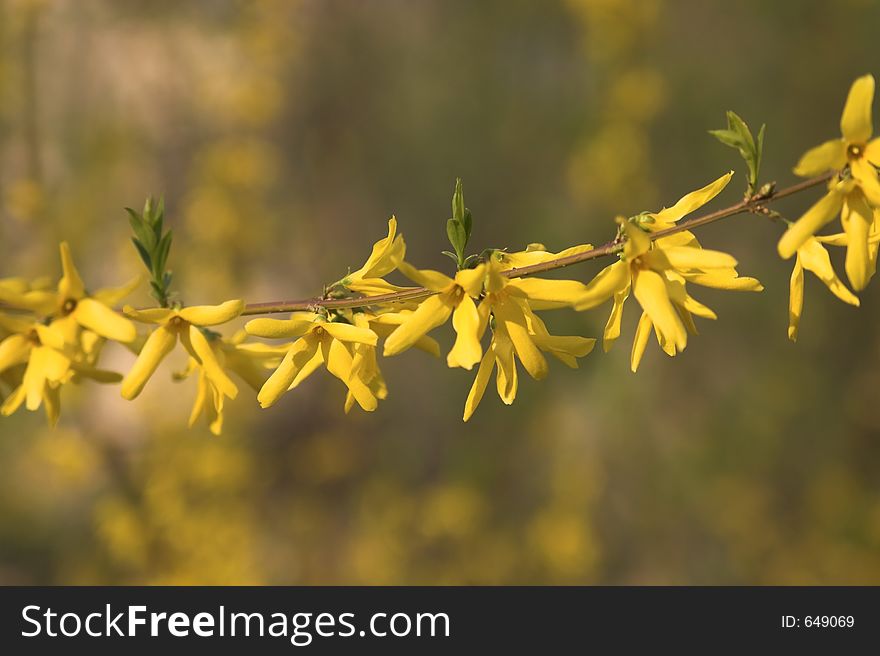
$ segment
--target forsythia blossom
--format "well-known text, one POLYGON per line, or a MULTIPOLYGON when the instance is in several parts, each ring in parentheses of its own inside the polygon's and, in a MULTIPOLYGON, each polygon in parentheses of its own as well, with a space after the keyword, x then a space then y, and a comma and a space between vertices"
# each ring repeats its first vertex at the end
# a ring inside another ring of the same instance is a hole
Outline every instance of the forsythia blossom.
POLYGON ((846 246, 847 236, 844 232, 834 235, 810 237, 798 248, 790 282, 789 321, 788 336, 791 341, 796 342, 803 308, 804 270, 809 271, 815 274, 838 299, 853 306, 859 306, 859 300, 839 279, 832 266, 829 254, 823 245, 846 246))
POLYGON ((873 139, 872 108, 875 84, 873 76, 867 75, 856 80, 851 87, 840 122, 842 138, 828 141, 808 151, 795 168, 795 173, 802 176, 814 176, 830 170, 839 171, 838 175, 829 182, 828 193, 814 205, 784 233, 778 244, 779 255, 786 259, 793 256, 807 240, 840 213, 843 230, 848 238, 845 268, 851 284, 858 292, 866 287, 876 268, 877 245, 870 243, 870 233, 877 231, 880 220, 880 181, 877 169, 880 164, 880 139, 873 139))
POLYGON ((355 351, 356 344, 375 348, 378 337, 370 328, 346 322, 340 316, 337 321, 329 321, 321 314, 309 312, 296 312, 287 320, 262 318, 249 321, 244 328, 249 335, 270 338, 299 338, 289 345, 282 361, 260 390, 257 398, 262 408, 270 407, 287 391, 296 387, 322 365, 333 375, 345 383, 354 400, 366 411, 374 411, 377 406, 377 394, 369 387, 378 372, 365 362, 363 351, 355 351))
POLYGON ((631 292, 643 308, 643 315, 636 333, 631 361, 633 372, 638 367, 649 332, 653 329, 663 350, 672 356, 686 348, 688 331, 696 333, 692 315, 714 319, 715 313, 689 295, 686 290, 686 282, 725 289, 761 290, 760 282, 750 278, 740 278, 736 271, 736 259, 725 253, 703 249, 690 232, 684 231, 652 241, 648 231, 667 229, 681 218, 707 202, 722 190, 730 178, 730 172, 709 185, 684 197, 671 208, 636 217, 644 228, 621 217, 617 218, 625 239, 620 261, 604 268, 588 286, 586 292, 575 304, 577 310, 591 309, 611 298, 615 301, 605 331, 605 350, 619 337, 623 306, 631 292))
POLYGON ((240 315, 245 305, 241 300, 231 300, 215 306, 194 306, 182 308, 156 308, 139 310, 129 307, 123 309, 127 315, 140 322, 158 325, 145 342, 132 368, 122 381, 121 393, 124 398, 130 400, 136 398, 164 358, 170 353, 179 340, 189 354, 200 366, 209 380, 226 396, 235 399, 238 390, 223 369, 201 328, 227 323, 240 315))

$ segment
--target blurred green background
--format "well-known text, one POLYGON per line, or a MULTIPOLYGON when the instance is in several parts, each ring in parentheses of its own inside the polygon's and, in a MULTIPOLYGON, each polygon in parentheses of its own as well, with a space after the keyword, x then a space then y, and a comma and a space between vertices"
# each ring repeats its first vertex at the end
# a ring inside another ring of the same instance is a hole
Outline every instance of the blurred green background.
MULTIPOLYGON (((139 270, 122 207, 140 205, 148 193, 164 193, 176 237, 171 261, 186 303, 218 302, 238 295, 252 301, 309 296, 360 263, 396 213, 414 262, 441 268, 452 183, 460 175, 475 219, 474 246, 520 247, 538 240, 553 250, 613 236, 612 216, 658 209, 742 162, 706 134, 733 108, 755 126, 768 123, 764 176, 790 184, 792 166, 805 149, 835 135, 848 84, 864 72, 880 73, 875 41, 880 9, 872 0, 819 1, 569 0, 564 2, 355 0, 137 2, 0 0, 0 276, 58 274, 57 242, 67 238, 91 287, 122 282, 139 270)), ((764 281, 763 295, 696 291, 720 315, 673 360, 651 343, 638 376, 628 370, 635 306, 625 312, 623 339, 609 355, 593 352, 576 372, 557 365, 541 384, 524 378, 515 406, 505 408, 490 389, 472 422, 459 421, 472 376, 416 351, 383 362, 392 394, 374 414, 342 412, 344 393, 338 381, 321 374, 266 412, 245 391, 229 407, 224 436, 185 427, 195 383, 173 383, 166 364, 136 403, 123 402, 116 387, 65 387, 61 425, 51 432, 40 415, 22 412, 0 423, 0 582, 7 584, 140 583, 262 584, 745 584, 880 583, 880 303, 870 287, 859 311, 837 302, 817 280, 809 279, 799 345, 786 341, 789 267, 775 256, 778 225, 744 215, 703 229, 702 243, 735 253, 742 273, 764 281)), ((558 312, 544 315, 554 333, 598 336, 608 314, 604 308, 585 314, 558 312)), ((133 357, 108 347, 103 362, 124 371, 133 357)), ((779 209, 796 217, 818 194, 780 203, 779 209)), ((564 275, 587 280, 599 265, 567 269, 564 275)), ((718 202, 737 201, 743 177, 718 202)))

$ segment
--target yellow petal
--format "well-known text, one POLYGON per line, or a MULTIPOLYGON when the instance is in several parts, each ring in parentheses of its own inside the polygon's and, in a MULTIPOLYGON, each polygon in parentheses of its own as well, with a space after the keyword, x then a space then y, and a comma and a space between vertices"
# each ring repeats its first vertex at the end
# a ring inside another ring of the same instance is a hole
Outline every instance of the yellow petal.
POLYGON ((642 270, 633 279, 633 292, 643 309, 650 317, 657 331, 668 341, 674 343, 679 351, 685 350, 687 340, 687 333, 679 317, 670 301, 665 281, 659 274, 650 270, 642 270))
POLYGON ((22 386, 25 391, 25 404, 27 409, 32 411, 36 410, 40 406, 46 381, 49 355, 52 351, 45 347, 34 347, 31 352, 29 360, 22 381, 22 386))
POLYGON ((485 264, 481 264, 474 268, 458 271, 455 276, 455 282, 469 295, 474 298, 479 297, 483 290, 483 287, 486 276, 487 268, 485 264))
POLYGON ((124 399, 132 400, 138 396, 149 379, 156 370, 161 362, 173 349, 177 340, 175 333, 163 326, 159 326, 148 337, 132 368, 122 381, 121 392, 124 399))
POLYGON ((360 407, 366 411, 374 411, 378 405, 377 400, 369 389, 358 376, 352 374, 352 357, 345 345, 334 339, 323 339, 321 345, 321 349, 328 371, 346 384, 360 407))
POLYGON ((728 184, 734 172, 730 171, 702 188, 687 194, 674 205, 652 215, 655 219, 655 223, 649 227, 653 230, 658 230, 667 227, 704 205, 718 195, 728 184))
POLYGON ((139 310, 127 305, 123 307, 123 313, 127 316, 135 320, 143 323, 160 324, 165 322, 174 315, 174 310, 167 308, 151 308, 139 310))
POLYGON ((871 225, 873 221, 873 212, 863 197, 855 194, 850 194, 843 206, 841 216, 841 221, 847 236, 848 243, 846 253, 845 268, 847 275, 854 290, 859 291, 866 287, 871 276, 868 236, 871 225))
POLYGON ((203 374, 198 376, 197 385, 197 391, 196 395, 188 422, 188 426, 192 428, 205 409, 206 400, 209 392, 206 378, 203 374))
POLYGON ((132 293, 141 284, 143 277, 138 275, 122 286, 113 288, 105 288, 97 291, 91 296, 96 300, 108 306, 113 306, 119 303, 123 299, 132 293))
POLYGON ((840 300, 855 306, 859 306, 859 300, 839 279, 833 269, 828 252, 816 239, 811 239, 797 252, 803 268, 815 274, 840 300))
POLYGON ((651 240, 648 234, 628 220, 619 220, 623 227, 626 238, 624 245, 624 254, 627 261, 631 261, 649 251, 651 247, 651 240))
POLYGON ((778 253, 784 259, 791 258, 803 244, 820 229, 834 218, 841 209, 844 195, 835 190, 831 190, 816 203, 796 222, 788 228, 778 243, 778 253))
POLYGON ((631 355, 631 372, 636 373, 648 342, 653 325, 648 314, 643 312, 636 329, 631 355))
POLYGON ((548 374, 548 363, 535 344, 528 330, 525 317, 516 305, 510 302, 506 302, 494 307, 495 320, 502 323, 504 329, 507 333, 522 364, 531 377, 539 381, 548 374))
POLYGON ((872 164, 863 157, 851 162, 851 166, 853 177, 857 180, 862 191, 870 203, 874 207, 880 207, 880 182, 877 171, 872 164))
POLYGON ((400 292, 417 289, 416 287, 395 285, 380 278, 365 278, 351 281, 345 285, 349 290, 360 293, 366 296, 375 296, 383 294, 400 292))
POLYGON ((618 261, 602 270, 587 286, 582 297, 575 303, 574 307, 577 311, 592 309, 628 287, 630 283, 630 272, 628 264, 623 261, 618 261))
POLYGON ((446 322, 452 311, 451 302, 444 293, 426 298, 403 324, 397 327, 393 333, 386 340, 384 346, 384 353, 386 357, 399 353, 407 349, 428 332, 446 322))
POLYGON ((319 368, 325 363, 324 358, 320 344, 320 340, 314 339, 314 347, 300 353, 295 356, 295 363, 299 368, 294 379, 289 385, 288 390, 293 390, 315 372, 319 368))
POLYGON ((213 385, 224 395, 232 399, 236 398, 238 391, 237 387, 224 371, 218 360, 210 344, 198 327, 190 325, 188 337, 190 344, 206 375, 213 385))
POLYGON ((572 305, 580 301, 584 297, 588 290, 587 286, 580 282, 571 280, 552 280, 536 278, 521 278, 510 281, 508 287, 519 292, 531 301, 555 303, 566 305, 572 305))
POLYGON ((300 337, 314 327, 315 322, 319 319, 318 315, 309 313, 308 316, 284 320, 265 318, 259 318, 248 321, 245 325, 245 331, 250 335, 266 338, 289 338, 300 337))
POLYGON ((587 338, 579 336, 539 335, 534 337, 535 343, 543 350, 548 351, 556 355, 562 354, 571 356, 575 358, 581 358, 587 355, 593 350, 596 340, 593 338, 587 338))
POLYGON ((23 385, 19 385, 5 400, 0 408, 0 415, 5 416, 9 416, 16 412, 21 405, 25 401, 26 395, 26 389, 23 385))
POLYGON ((790 281, 789 315, 788 338, 793 342, 797 341, 800 319, 802 315, 803 306, 804 278, 803 268, 800 261, 800 257, 797 257, 795 262, 790 281))
POLYGON ((9 336, 0 342, 0 373, 14 366, 27 362, 31 349, 31 344, 25 336, 15 334, 9 336))
POLYGON ((70 339, 66 339, 66 335, 65 324, 72 324, 75 326, 74 322, 62 320, 58 320, 53 322, 48 326, 40 324, 35 324, 34 329, 38 337, 41 344, 52 347, 57 350, 63 350, 65 343, 73 343, 77 340, 72 335, 70 339))
POLYGON ((613 307, 605 327, 603 337, 603 349, 606 353, 609 352, 615 342, 620 337, 622 317, 625 302, 629 295, 629 287, 614 295, 613 307))
POLYGON ((44 387, 44 391, 43 396, 44 406, 48 423, 52 429, 56 426, 60 416, 60 387, 51 385, 47 383, 44 387))
POLYGON ((718 251, 687 247, 673 247, 655 250, 656 253, 662 253, 672 267, 682 270, 689 269, 720 269, 733 268, 737 266, 737 261, 731 255, 718 251))
POLYGON ((129 343, 135 340, 137 336, 137 332, 133 323, 129 320, 121 316, 102 303, 91 298, 83 298, 78 302, 74 312, 77 323, 86 328, 106 338, 125 343, 129 343))
POLYGON ((803 155, 794 169, 795 174, 802 177, 812 177, 830 170, 840 170, 846 165, 846 143, 841 139, 833 139, 825 142, 809 150, 803 155))
POLYGON ((515 399, 518 386, 518 377, 514 355, 513 345, 503 328, 496 330, 493 345, 497 370, 496 381, 497 392, 503 403, 510 406, 515 399))
POLYGON ((400 272, 415 283, 432 291, 439 292, 446 290, 454 283, 453 279, 437 271, 431 270, 421 270, 417 269, 403 260, 399 266, 400 272))
POLYGON ((692 273, 685 274, 686 281, 712 288, 736 291, 754 291, 758 292, 764 289, 762 284, 757 279, 749 277, 739 277, 735 269, 719 269, 706 272, 692 273))
POLYGON ((880 166, 880 138, 875 138, 866 145, 864 153, 864 158, 866 159, 876 166, 880 166))
POLYGON ((469 370, 481 360, 483 354, 480 340, 482 336, 481 326, 482 322, 476 305, 469 295, 464 295, 454 310, 452 319, 453 327, 456 333, 456 341, 447 356, 447 366, 452 367, 460 367, 469 370))
POLYGON ((298 372, 304 363, 311 359, 318 347, 318 342, 309 335, 298 340, 292 344, 278 367, 263 385, 258 394, 257 399, 263 409, 274 404, 288 389, 296 377, 298 372))
POLYGON ((468 394, 465 404, 463 417, 463 421, 467 422, 475 411, 482 399, 495 363, 495 357, 494 353, 490 348, 482 357, 476 376, 468 394))
POLYGON ((364 265, 347 277, 353 280, 365 278, 380 278, 395 270, 403 259, 405 252, 405 245, 402 235, 397 236, 397 221, 393 215, 388 222, 388 235, 374 244, 371 254, 364 265))
POLYGON ((857 79, 851 86, 843 112, 840 125, 843 137, 850 143, 863 143, 869 140, 873 131, 872 120, 872 106, 875 82, 873 76, 869 74, 857 79))
POLYGON ((240 300, 230 300, 219 305, 207 306, 192 306, 181 309, 178 313, 181 318, 191 324, 199 326, 212 326, 226 323, 234 319, 240 315, 244 308, 244 302, 240 300))
POLYGON ((63 275, 58 288, 59 294, 64 300, 71 299, 76 300, 82 298, 85 294, 85 287, 79 273, 74 264, 69 246, 67 242, 61 242, 60 247, 63 275))
POLYGON ((378 339, 377 334, 368 328, 360 327, 343 323, 328 322, 321 324, 321 327, 335 339, 345 342, 359 343, 366 344, 370 346, 376 346, 378 339))

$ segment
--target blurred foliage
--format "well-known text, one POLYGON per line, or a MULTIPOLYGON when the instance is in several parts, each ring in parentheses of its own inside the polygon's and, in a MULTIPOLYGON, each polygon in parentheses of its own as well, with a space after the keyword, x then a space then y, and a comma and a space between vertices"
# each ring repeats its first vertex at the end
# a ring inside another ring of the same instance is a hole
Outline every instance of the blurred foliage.
MULTIPOLYGON (((474 249, 543 242, 552 250, 614 234, 610 216, 659 207, 742 162, 706 135, 728 106, 768 128, 763 178, 787 181, 798 153, 833 132, 848 83, 875 62, 874 37, 880 9, 868 0, 793 3, 612 0, 357 3, 340 0, 115 3, 0 0, 0 274, 41 275, 59 240, 67 238, 96 283, 125 278, 139 271, 123 210, 151 192, 166 195, 166 221, 176 234, 171 266, 187 303, 213 302, 239 294, 252 301, 311 295, 358 263, 390 214, 397 214, 412 253, 440 268, 450 186, 461 175, 475 216, 474 249)), ((785 339, 788 265, 775 259, 775 226, 744 216, 703 231, 704 244, 719 240, 768 286, 760 297, 706 298, 722 318, 673 361, 649 350, 638 377, 629 374, 627 348, 588 357, 580 372, 558 370, 540 386, 527 382, 512 409, 490 399, 467 426, 458 420, 471 377, 406 355, 386 363, 391 395, 380 413, 343 415, 335 383, 318 378, 267 412, 245 397, 236 401, 224 437, 179 429, 195 391, 189 383, 170 383, 170 374, 131 405, 119 402, 117 389, 86 388, 54 432, 38 416, 21 414, 0 423, 0 582, 25 583, 880 583, 880 424, 877 414, 880 309, 869 292, 859 313, 836 302, 819 284, 808 286, 807 319, 796 348, 785 339)), ((586 335, 601 331, 595 319, 578 315, 558 319, 586 335)), ((794 216, 811 202, 804 197, 779 205, 794 216)), ((133 357, 120 349, 106 360, 123 370, 133 357)))

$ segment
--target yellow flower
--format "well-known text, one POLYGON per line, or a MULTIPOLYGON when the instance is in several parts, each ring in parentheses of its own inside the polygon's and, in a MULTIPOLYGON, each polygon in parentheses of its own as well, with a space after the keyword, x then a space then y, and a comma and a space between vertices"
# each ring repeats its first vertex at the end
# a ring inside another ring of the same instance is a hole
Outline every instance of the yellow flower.
MULTIPOLYGON (((268 367, 276 366, 283 355, 277 348, 255 343, 245 343, 246 333, 240 330, 231 338, 225 338, 209 331, 205 336, 215 359, 222 370, 234 372, 255 390, 259 390, 266 378, 265 372, 268 367)), ((191 428, 201 415, 205 415, 211 431, 214 435, 221 435, 224 419, 224 404, 227 397, 231 398, 228 385, 217 385, 216 376, 211 375, 201 361, 191 356, 185 370, 174 375, 174 380, 183 380, 197 372, 197 392, 188 424, 191 428)), ((232 387, 238 392, 233 382, 232 387)))
POLYGON ((69 246, 66 242, 61 242, 60 247, 63 274, 55 293, 42 289, 33 289, 16 293, 7 286, 5 294, 0 295, 0 299, 12 305, 29 309, 41 315, 53 317, 56 329, 62 333, 67 344, 77 344, 80 329, 86 329, 102 337, 128 344, 136 339, 136 330, 132 322, 118 314, 109 307, 128 295, 138 283, 139 279, 134 280, 125 287, 99 290, 91 295, 87 293, 81 277, 73 262, 69 246))
POLYGON ((880 139, 871 139, 873 129, 871 116, 875 82, 873 76, 867 75, 856 80, 850 90, 841 119, 842 138, 828 141, 808 151, 801 159, 793 172, 803 177, 817 175, 829 170, 845 170, 843 176, 829 181, 829 191, 784 233, 778 244, 779 255, 785 259, 792 257, 805 242, 840 213, 842 226, 848 238, 846 271, 851 284, 857 291, 865 288, 873 274, 869 243, 869 234, 875 221, 875 210, 880 207, 880 181, 876 167, 880 165, 880 139))
POLYGON ((239 316, 245 307, 241 300, 231 300, 215 306, 196 306, 181 308, 157 308, 138 310, 128 307, 124 308, 124 312, 137 321, 159 325, 146 340, 132 368, 122 381, 121 395, 128 400, 136 398, 161 362, 172 350, 179 339, 192 358, 198 361, 211 381, 230 398, 235 398, 238 390, 220 366, 208 341, 199 328, 226 323, 239 316))
POLYGON ((374 244, 371 254, 363 266, 359 269, 349 274, 337 283, 350 290, 369 296, 405 290, 407 288, 394 285, 385 281, 383 277, 397 269, 405 256, 405 243, 402 234, 397 234, 397 223, 396 218, 392 216, 388 222, 388 235, 374 244))
POLYGON ((481 359, 477 373, 465 403, 463 418, 465 422, 469 420, 481 401, 493 369, 497 369, 496 384, 498 395, 505 404, 510 405, 515 400, 518 384, 516 361, 517 356, 532 376, 536 368, 543 370, 542 378, 546 373, 546 363, 538 349, 549 352, 571 368, 578 368, 577 358, 586 356, 593 348, 596 340, 577 336, 551 336, 541 320, 525 304, 520 306, 527 324, 527 334, 524 341, 521 334, 519 349, 508 329, 512 324, 515 328, 515 334, 520 331, 518 324, 496 319, 489 347, 481 359))
POLYGON ((474 268, 458 271, 454 279, 434 270, 419 270, 405 262, 401 262, 399 267, 402 273, 418 284, 436 293, 422 301, 418 306, 386 339, 383 352, 386 357, 397 354, 411 347, 430 331, 443 324, 453 315, 453 325, 457 335, 456 341, 447 358, 449 366, 459 366, 469 369, 480 360, 482 353, 480 342, 488 317, 480 314, 474 299, 481 295, 487 265, 481 264, 474 268))
POLYGON ((329 321, 317 313, 300 312, 292 314, 289 320, 262 318, 249 321, 244 328, 250 335, 269 338, 299 338, 290 344, 283 359, 278 367, 261 388, 257 398, 262 408, 270 407, 287 391, 296 387, 323 364, 330 373, 345 383, 354 399, 365 411, 374 411, 377 406, 377 396, 368 384, 375 379, 376 372, 369 362, 355 361, 358 353, 353 353, 353 345, 364 344, 375 347, 378 339, 376 333, 369 328, 339 321, 329 321))
POLYGON ((797 340, 799 325, 803 307, 804 279, 804 270, 810 271, 816 275, 836 297, 844 302, 854 306, 859 306, 859 300, 839 279, 832 266, 829 255, 823 244, 842 246, 846 245, 846 233, 826 236, 808 238, 798 250, 790 282, 789 322, 788 337, 793 342, 797 340))
POLYGON ((529 331, 525 314, 535 309, 548 309, 571 305, 585 293, 587 287, 578 281, 531 278, 508 278, 502 275, 502 264, 493 258, 486 263, 458 272, 454 279, 435 271, 417 270, 406 263, 401 264, 401 271, 407 276, 436 294, 424 300, 419 306, 386 340, 384 350, 385 356, 397 354, 412 345, 429 331, 445 323, 452 314, 456 341, 447 356, 447 366, 470 369, 481 360, 483 354, 481 340, 492 313, 496 319, 510 324, 508 331, 528 372, 537 379, 546 375, 546 362, 527 336, 529 331), (474 299, 480 300, 479 306, 474 299))
POLYGON ((60 414, 60 386, 81 377, 91 378, 99 382, 117 382, 121 377, 115 373, 95 369, 88 364, 76 361, 67 353, 62 333, 51 325, 3 317, 2 326, 11 334, 0 342, 0 374, 6 374, 20 365, 25 365, 20 380, 11 379, 17 386, 0 407, 0 414, 8 416, 15 412, 24 402, 26 409, 33 411, 44 405, 50 425, 56 424, 60 414))
MULTIPOLYGON (((762 290, 759 281, 739 278, 735 270, 736 260, 728 254, 701 248, 691 233, 683 232, 652 242, 648 233, 621 217, 619 221, 626 237, 621 260, 603 269, 587 287, 587 291, 575 305, 576 310, 590 309, 613 297, 614 306, 605 330, 605 346, 607 351, 619 335, 623 304, 632 291, 642 308, 645 316, 641 323, 642 331, 636 334, 636 342, 643 340, 645 331, 653 327, 664 350, 671 355, 684 350, 687 343, 688 327, 694 329, 692 315, 715 319, 714 312, 691 297, 686 290, 687 281, 716 288, 762 290)), ((633 365, 637 366, 639 358, 634 358, 633 365)))

